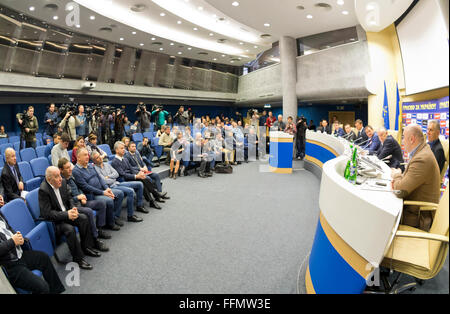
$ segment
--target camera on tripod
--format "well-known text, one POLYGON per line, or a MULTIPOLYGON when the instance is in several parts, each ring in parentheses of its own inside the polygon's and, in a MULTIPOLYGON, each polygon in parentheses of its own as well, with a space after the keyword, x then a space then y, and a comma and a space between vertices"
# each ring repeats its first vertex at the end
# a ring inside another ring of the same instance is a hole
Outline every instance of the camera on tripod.
POLYGON ((76 115, 77 106, 74 104, 63 104, 58 110, 59 117, 62 119, 68 114, 66 113, 70 113, 70 116, 68 117, 76 115))

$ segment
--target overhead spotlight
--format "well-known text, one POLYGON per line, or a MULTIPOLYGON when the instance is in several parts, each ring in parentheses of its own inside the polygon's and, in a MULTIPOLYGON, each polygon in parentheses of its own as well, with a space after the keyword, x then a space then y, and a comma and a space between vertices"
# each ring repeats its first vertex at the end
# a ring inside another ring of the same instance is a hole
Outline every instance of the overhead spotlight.
POLYGON ((343 4, 344 6, 344 0, 337 0, 337 4, 342 6, 343 4))
POLYGON ((214 34, 212 33, 210 33, 209 36, 214 36, 214 34))
POLYGON ((182 21, 177 21, 177 24, 182 24, 182 21))
POLYGON ((53 20, 58 20, 59 17, 57 16, 53 16, 53 20))
POLYGON ((76 28, 80 28, 82 26, 78 24, 77 23, 76 28))
POLYGON ((181 55, 182 53, 183 52, 178 52, 178 55, 181 55))
POLYGON ((90 16, 90 20, 95 20, 95 16, 91 15, 93 16, 90 16))
POLYGON ((165 50, 163 48, 159 48, 160 52, 161 51, 165 50))
POLYGON ((314 17, 310 14, 309 14, 305 17, 308 19, 312 19, 314 17))
POLYGON ((170 46, 173 46, 174 44, 175 43, 170 43, 170 46))
POLYGON ((349 14, 349 12, 345 10, 346 11, 342 11, 342 14, 347 15, 349 14))
POLYGON ((35 11, 35 7, 34 6, 30 6, 29 9, 29 11, 35 11))
POLYGON ((213 61, 217 61, 217 58, 213 58, 213 61))
POLYGON ((151 40, 154 41, 157 39, 154 37, 152 37, 151 40))
POLYGON ((135 35, 136 35, 136 31, 133 31, 132 34, 135 35))
POLYGON ((238 43, 241 45, 244 45, 244 43, 242 42, 238 43))
POLYGON ((268 23, 265 23, 264 25, 265 27, 269 27, 272 26, 268 23))
POLYGON ((204 8, 201 6, 200 7, 199 5, 198 10, 203 11, 204 8))
POLYGON ((144 46, 144 43, 140 43, 140 46, 144 46))
POLYGON ((122 37, 121 36, 120 41, 123 41, 125 39, 122 37))
POLYGON ((193 30, 196 31, 199 29, 195 27, 194 26, 193 30))
POLYGON ((160 13, 160 16, 163 17, 167 14, 164 13, 160 13))
POLYGON ((190 47, 186 48, 189 50, 192 50, 192 48, 190 47))
POLYGON ((239 2, 235 1, 231 4, 236 7, 239 6, 239 2))
POLYGON ((254 46, 255 49, 259 48, 257 47, 259 46, 254 46))

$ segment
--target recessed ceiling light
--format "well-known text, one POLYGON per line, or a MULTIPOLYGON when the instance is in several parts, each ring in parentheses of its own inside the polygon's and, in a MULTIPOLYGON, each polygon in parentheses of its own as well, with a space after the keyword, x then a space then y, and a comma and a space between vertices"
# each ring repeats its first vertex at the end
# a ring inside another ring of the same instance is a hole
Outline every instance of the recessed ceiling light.
POLYGON ((34 6, 30 6, 29 9, 31 11, 35 11, 35 7, 34 6))
POLYGON ((264 25, 265 27, 269 27, 272 26, 268 23, 265 23, 264 25))
POLYGON ((76 28, 80 28, 82 26, 78 24, 77 23, 76 28))
POLYGON ((234 63, 234 61, 230 61, 230 63, 234 63))
POLYGON ((183 52, 178 52, 178 55, 181 55, 182 53, 183 52))
POLYGON ((192 48, 190 47, 188 47, 188 50, 192 50, 192 48))
POLYGON ((195 27, 194 26, 193 30, 196 31, 199 29, 195 27))
POLYGON ((165 50, 163 48, 159 48, 160 52, 161 51, 165 50))
POLYGON ((337 0, 337 4, 340 5, 344 5, 344 0, 337 0))
POLYGON ((347 11, 342 11, 342 14, 347 15, 350 13, 347 11))
POLYGON ((214 34, 212 33, 210 33, 209 36, 214 36, 214 34))
POLYGON ((259 46, 254 46, 255 49, 259 48, 257 47, 259 46))
POLYGON ((95 16, 90 16, 90 20, 95 20, 95 16))
POLYGON ((213 58, 214 61, 217 61, 217 58, 213 58))
POLYGON ((164 13, 160 13, 160 16, 163 17, 167 14, 164 13))
POLYGON ((309 14, 305 17, 308 19, 312 19, 314 17, 310 14, 309 14))
POLYGON ((140 43, 140 46, 144 46, 144 43, 140 43))
POLYGON ((235 1, 231 4, 236 7, 239 6, 239 2, 235 1))
POLYGON ((57 16, 53 16, 53 20, 58 20, 59 17, 57 16))
POLYGON ((201 11, 204 9, 201 5, 200 7, 199 5, 198 10, 202 10, 201 11))
POLYGON ((153 41, 157 39, 154 37, 151 38, 152 42, 153 41))
POLYGON ((70 4, 67 8, 67 10, 72 11, 74 7, 71 5, 70 4))
POLYGON ((119 39, 122 41, 125 39, 122 37, 119 39))
POLYGON ((136 35, 136 31, 133 31, 132 34, 135 35, 136 35))
POLYGON ((173 44, 175 43, 170 43, 171 46, 175 45, 173 44))
POLYGON ((226 57, 226 55, 222 55, 222 57, 226 57))
POLYGON ((241 45, 244 45, 244 43, 242 42, 238 43, 241 45))
POLYGON ((182 24, 182 21, 177 21, 177 24, 182 24))

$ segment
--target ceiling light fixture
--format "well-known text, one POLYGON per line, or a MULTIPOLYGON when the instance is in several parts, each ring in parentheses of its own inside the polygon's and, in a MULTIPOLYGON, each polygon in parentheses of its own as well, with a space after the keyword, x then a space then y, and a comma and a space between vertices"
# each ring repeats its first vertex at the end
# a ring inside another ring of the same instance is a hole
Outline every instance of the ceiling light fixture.
POLYGON ((34 6, 30 6, 29 9, 31 11, 35 11, 35 7, 34 6))
POLYGON ((210 33, 209 36, 214 36, 214 34, 212 33, 210 33))
POLYGON ((82 26, 78 24, 77 23, 76 28, 80 28, 82 26))
POLYGON ((199 5, 198 10, 203 11, 204 8, 201 6, 200 7, 199 5))
POLYGON ((342 11, 342 14, 347 15, 349 14, 349 12, 345 10, 346 11, 342 11))
POLYGON ((161 51, 165 50, 163 48, 159 48, 160 52, 161 51))
POLYGON ((272 25, 268 23, 265 23, 264 26, 266 27, 270 27, 272 25))
POLYGON ((310 14, 309 14, 305 17, 308 19, 312 19, 314 17, 310 14))
POLYGON ((151 40, 154 41, 157 39, 154 37, 152 37, 151 40))
POLYGON ((160 16, 163 17, 167 14, 164 13, 160 13, 160 16))
POLYGON ((95 20, 95 16, 91 15, 93 16, 90 16, 90 20, 95 20))
POLYGON ((175 43, 170 43, 170 46, 173 46, 174 44, 175 43))
POLYGON ((144 46, 144 43, 140 43, 140 46, 144 46))
POLYGON ((177 24, 182 24, 182 21, 177 21, 177 24))
POLYGON ((239 2, 235 1, 231 4, 236 7, 239 6, 239 2))
POLYGON ((138 32, 134 31, 132 33, 133 35, 137 35, 135 34, 138 32))
POLYGON ((194 26, 193 30, 196 31, 199 29, 195 27, 194 26))
POLYGON ((123 41, 125 39, 122 37, 121 36, 120 41, 123 41))
POLYGON ((343 4, 344 6, 344 0, 337 0, 337 4, 342 6, 343 4))
POLYGON ((190 47, 186 48, 189 50, 192 50, 192 48, 190 47))
POLYGON ((53 20, 58 20, 59 17, 57 16, 53 16, 53 20))
POLYGON ((178 52, 178 55, 181 55, 182 53, 183 52, 178 52))

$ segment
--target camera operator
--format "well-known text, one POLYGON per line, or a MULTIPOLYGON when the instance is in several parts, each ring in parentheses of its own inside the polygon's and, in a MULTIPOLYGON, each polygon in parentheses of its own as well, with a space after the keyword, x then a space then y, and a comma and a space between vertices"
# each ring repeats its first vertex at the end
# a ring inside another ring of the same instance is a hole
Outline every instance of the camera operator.
POLYGON ((26 143, 25 148, 31 147, 36 148, 36 133, 39 127, 37 119, 34 115, 34 106, 29 106, 26 112, 22 113, 18 113, 16 116, 18 122, 21 129, 21 137, 20 148, 21 150, 23 145, 22 140, 25 140, 26 143))
POLYGON ((166 111, 162 109, 164 108, 160 105, 155 105, 152 110, 151 116, 155 115, 155 119, 156 129, 160 129, 161 127, 162 126, 166 124, 165 122, 167 117, 169 116, 169 113, 166 111))
POLYGON ((58 115, 55 109, 55 105, 53 102, 49 107, 49 111, 45 114, 44 121, 46 125, 46 134, 51 137, 56 133, 57 133, 58 115))
POLYGON ((87 118, 84 112, 84 107, 83 105, 79 105, 78 108, 78 114, 76 117, 80 123, 80 125, 76 127, 76 135, 85 137, 87 134, 87 129, 88 125, 87 118))
POLYGON ((125 134, 124 126, 126 117, 125 111, 121 109, 117 109, 115 117, 114 128, 115 142, 120 141, 125 134))
POLYGON ((177 123, 182 126, 189 126, 189 114, 188 112, 184 110, 184 106, 180 106, 180 107, 176 114, 175 113, 174 119, 175 123, 177 123))
POLYGON ((152 114, 146 110, 146 105, 142 103, 138 103, 137 109, 135 113, 139 121, 141 132, 150 132, 150 128, 151 118, 152 114))
POLYGON ((69 135, 70 141, 69 145, 68 150, 71 150, 73 148, 76 138, 76 128, 81 125, 80 121, 78 120, 77 116, 74 116, 74 109, 76 108, 70 107, 61 107, 60 118, 63 114, 64 116, 62 120, 59 125, 64 131, 64 133, 66 133, 69 135))
POLYGON ((305 156, 306 134, 306 131, 308 127, 307 124, 307 119, 302 116, 298 119, 296 126, 296 155, 297 159, 303 160, 305 156))

